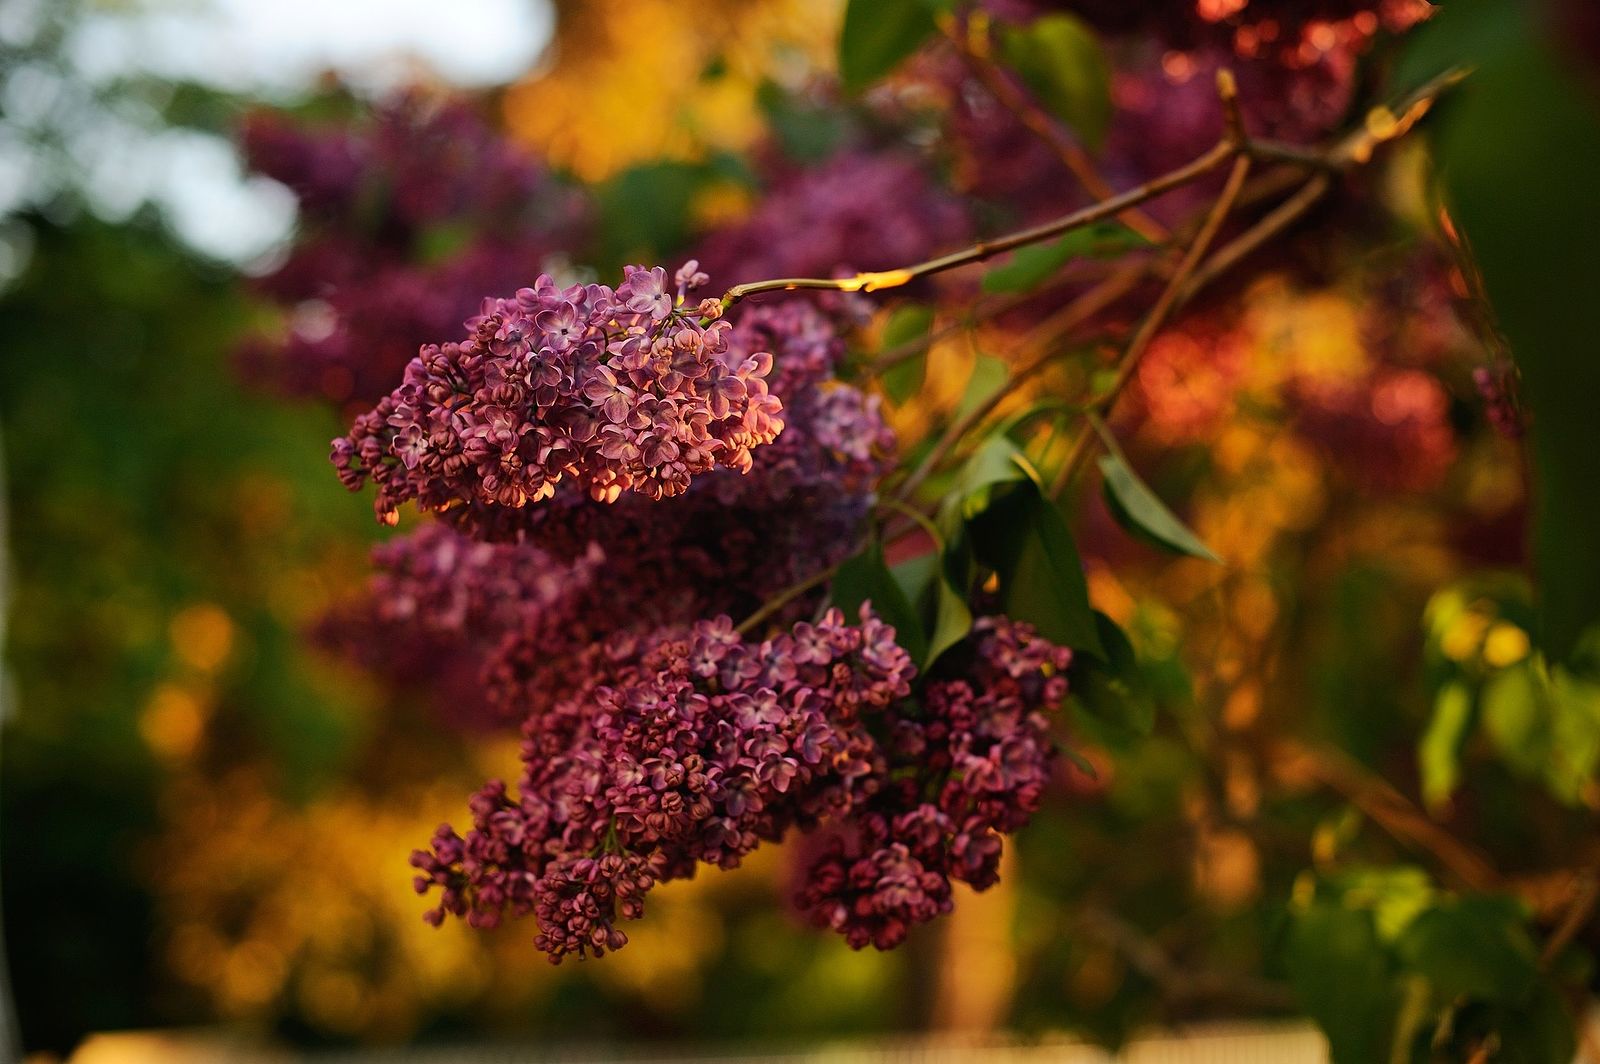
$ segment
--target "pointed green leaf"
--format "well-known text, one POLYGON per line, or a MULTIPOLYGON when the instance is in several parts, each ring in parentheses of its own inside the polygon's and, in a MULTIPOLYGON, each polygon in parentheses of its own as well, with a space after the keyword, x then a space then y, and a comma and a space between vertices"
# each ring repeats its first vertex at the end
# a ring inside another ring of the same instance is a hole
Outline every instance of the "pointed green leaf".
POLYGON ((938 569, 938 578, 933 584, 935 596, 934 611, 934 621, 928 643, 926 663, 930 667, 944 652, 962 641, 972 629, 973 617, 965 597, 953 584, 945 567, 942 563, 938 569))
MULTIPOLYGON (((919 304, 907 304, 896 309, 885 326, 881 342, 881 353, 888 353, 913 342, 924 341, 930 332, 935 317, 931 307, 919 304)), ((880 374, 879 378, 886 394, 896 404, 902 403, 922 389, 926 371, 926 348, 913 355, 903 359, 880 374)))
POLYGON ((927 638, 916 610, 885 563, 881 542, 874 538, 863 551, 842 562, 831 582, 831 603, 842 610, 848 618, 855 618, 863 602, 870 602, 877 615, 895 629, 897 643, 920 665, 927 657, 927 638))
POLYGON ((1090 603, 1082 563, 1064 517, 1057 506, 1034 490, 1029 496, 1027 531, 1020 554, 1008 580, 1002 575, 1006 611, 1011 617, 1032 623, 1044 637, 1056 643, 1104 659, 1106 655, 1090 603))
POLYGON ((1018 74, 1048 110, 1064 121, 1090 149, 1099 149, 1111 118, 1110 67, 1099 40, 1087 23, 1071 15, 1060 13, 1043 16, 1024 26, 1005 27, 1000 36, 1000 52, 1006 64, 1018 74))
POLYGON ((988 271, 981 280, 981 289, 986 293, 1026 292, 1033 289, 1051 277, 1067 263, 1076 258, 1113 255, 1147 244, 1144 239, 1123 225, 1112 222, 1073 230, 1054 242, 1028 246, 1018 249, 1007 262, 988 271))
POLYGON ((919 520, 934 542, 935 551, 898 564, 891 569, 891 574, 915 609, 928 636, 925 658, 918 662, 920 668, 927 669, 947 650, 962 641, 971 629, 973 618, 963 590, 957 587, 965 581, 954 578, 952 571, 964 572, 967 567, 962 550, 952 553, 944 536, 933 523, 919 516, 919 520))
POLYGON ((1032 623, 1046 638, 1104 660, 1104 655, 1079 556, 1063 515, 1045 495, 1036 471, 1013 442, 1000 433, 991 436, 965 464, 940 509, 939 524, 953 551, 969 546, 975 561, 999 574, 1003 604, 1009 616, 1032 623))
POLYGON ((1100 457, 1098 464, 1102 474, 1105 494, 1113 516, 1129 531, 1139 533, 1172 551, 1220 563, 1221 559, 1173 514, 1133 471, 1120 454, 1111 453, 1100 457))
POLYGON ((935 6, 923 0, 848 0, 839 41, 838 62, 841 81, 847 93, 858 93, 891 71, 902 61, 911 55, 935 30, 935 6))

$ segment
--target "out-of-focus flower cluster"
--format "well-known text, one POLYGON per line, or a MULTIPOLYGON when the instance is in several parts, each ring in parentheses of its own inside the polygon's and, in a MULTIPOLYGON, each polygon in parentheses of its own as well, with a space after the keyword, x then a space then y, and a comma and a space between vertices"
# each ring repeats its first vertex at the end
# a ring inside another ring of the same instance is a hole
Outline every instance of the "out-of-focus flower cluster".
POLYGON ((322 396, 337 403, 372 402, 386 391, 421 344, 451 333, 478 305, 485 292, 509 290, 550 256, 571 244, 585 224, 586 204, 581 194, 556 182, 544 167, 492 128, 463 100, 434 101, 415 91, 392 99, 360 123, 312 125, 266 110, 250 116, 240 134, 249 166, 289 187, 300 203, 299 234, 281 266, 255 282, 256 290, 285 313, 280 329, 251 336, 238 353, 247 374, 284 392, 322 396))
POLYGON ((1019 829, 1036 808, 1055 750, 1044 713, 1064 697, 1070 652, 1039 641, 1026 626, 989 618, 975 629, 973 665, 960 679, 930 681, 920 701, 909 699, 914 669, 889 628, 864 606, 858 626, 836 611, 757 643, 743 641, 726 618, 607 643, 588 688, 524 725, 524 772, 516 794, 493 780, 472 800, 473 827, 464 835, 442 826, 429 849, 414 854, 419 892, 441 891, 433 922, 453 913, 478 926, 495 926, 505 915, 536 918, 538 946, 557 961, 570 953, 599 955, 627 943, 618 922, 643 915, 643 897, 657 882, 692 876, 700 863, 731 869, 760 843, 827 821, 851 841, 836 840, 809 871, 800 904, 818 923, 845 934, 851 945, 890 948, 902 941, 909 926, 947 911, 952 877, 982 889, 996 880, 1001 833, 1019 829))
POLYGON ((664 268, 628 267, 622 286, 576 285, 562 289, 547 275, 509 299, 486 300, 464 343, 427 344, 407 367, 402 384, 333 444, 333 459, 346 485, 357 490, 369 477, 378 488, 374 506, 381 519, 393 524, 399 504, 415 499, 424 510, 439 510, 471 528, 487 515, 548 499, 565 480, 601 501, 613 502, 626 491, 657 499, 683 494, 693 478, 719 467, 747 472, 753 448, 772 441, 782 429, 781 402, 766 389, 772 354, 760 351, 734 359, 715 299, 690 310, 682 307, 686 290, 706 278, 690 264, 677 276, 676 295, 664 268))
POLYGON ((631 165, 663 159, 697 160, 716 150, 740 151, 757 142, 765 129, 757 91, 768 79, 794 79, 825 63, 833 53, 843 4, 828 0, 637 0, 629 5, 585 4, 563 8, 558 26, 559 44, 538 71, 509 90, 503 104, 510 135, 587 181, 600 181, 631 165))
POLYGON ((778 167, 756 208, 746 218, 711 232, 698 246, 698 255, 709 271, 734 283, 789 276, 834 276, 840 269, 865 270, 889 269, 922 260, 941 250, 959 246, 970 234, 973 226, 964 205, 937 184, 924 165, 908 152, 860 149, 845 150, 813 168, 778 167))
POLYGON ((1144 433, 1168 446, 1214 439, 1243 401, 1282 408, 1301 437, 1327 454, 1331 465, 1352 482, 1368 490, 1418 492, 1438 487, 1459 452, 1447 382, 1451 358, 1476 349, 1453 312, 1445 273, 1437 261, 1421 255, 1408 263, 1410 281, 1403 287, 1385 286, 1369 275, 1350 276, 1348 289, 1303 288, 1283 277, 1263 278, 1237 308, 1211 308, 1187 317, 1156 340, 1138 368, 1133 391, 1144 433))

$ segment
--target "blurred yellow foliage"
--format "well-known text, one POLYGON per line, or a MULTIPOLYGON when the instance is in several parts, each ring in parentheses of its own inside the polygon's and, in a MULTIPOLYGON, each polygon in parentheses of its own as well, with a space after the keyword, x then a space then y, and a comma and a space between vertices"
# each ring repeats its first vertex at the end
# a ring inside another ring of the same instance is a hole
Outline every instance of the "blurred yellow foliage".
POLYGON ((140 733, 151 750, 164 760, 183 760, 193 754, 202 738, 209 706, 190 690, 173 683, 162 683, 152 694, 137 720, 140 733))
POLYGON ((626 4, 588 2, 560 4, 558 28, 550 64, 508 92, 504 106, 510 133, 585 180, 600 180, 634 163, 659 159, 694 160, 715 149, 739 150, 753 144, 763 128, 755 91, 765 78, 792 84, 830 62, 842 6, 837 0, 631 0, 626 4))
POLYGON ((185 608, 175 615, 169 625, 169 633, 175 653, 184 664, 198 672, 210 672, 221 666, 228 657, 233 645, 234 632, 232 622, 227 613, 218 606, 208 603, 198 603, 185 608))
POLYGON ((333 1034, 403 1039, 429 1010, 470 1000, 493 984, 498 1005, 525 1005, 548 988, 547 963, 523 941, 474 932, 455 920, 436 930, 419 918, 424 904, 411 889, 408 859, 411 850, 427 840, 439 811, 459 803, 460 781, 446 781, 429 788, 395 788, 380 802, 352 790, 338 791, 299 807, 277 797, 258 771, 240 770, 220 780, 184 776, 172 786, 165 803, 170 831, 147 863, 163 908, 167 960, 174 974, 226 1018, 268 1020, 293 1002, 307 1021, 333 1034))

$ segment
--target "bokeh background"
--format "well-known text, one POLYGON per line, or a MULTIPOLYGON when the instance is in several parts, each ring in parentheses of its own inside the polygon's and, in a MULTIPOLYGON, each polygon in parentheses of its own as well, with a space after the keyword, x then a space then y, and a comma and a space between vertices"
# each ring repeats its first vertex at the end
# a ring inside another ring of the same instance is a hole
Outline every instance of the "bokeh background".
MULTIPOLYGON (((515 741, 441 716, 450 685, 385 683, 323 621, 363 589, 381 530, 330 473, 325 450, 353 405, 376 394, 294 295, 295 272, 459 263, 458 287, 483 294, 545 268, 597 267, 603 276, 641 250, 668 255, 752 216, 765 188, 791 187, 784 209, 801 215, 827 193, 786 181, 792 170, 838 165, 849 185, 848 145, 889 143, 922 161, 941 72, 915 71, 862 116, 829 89, 841 6, 828 0, 391 0, 8 0, 0 6, 0 409, 7 545, 3 738, 0 742, 0 873, 14 1045, 62 1056, 95 1030, 223 1027, 244 1037, 311 1048, 511 1040, 801 1043, 920 1030, 1078 1032, 1113 1041, 1151 1021, 1293 1014, 1272 944, 1300 874, 1356 845, 1394 856, 1318 775, 1263 744, 1275 721, 1419 788, 1418 746, 1444 675, 1512 668, 1529 655, 1525 587, 1501 571, 1524 563, 1525 463, 1518 442, 1495 432, 1471 374, 1496 362, 1424 194, 1421 147, 1396 149, 1371 196, 1317 251, 1255 270, 1236 298, 1184 319, 1150 351, 1126 416, 1128 447, 1229 566, 1171 560, 1120 539, 1098 503, 1080 515, 1094 601, 1136 636, 1157 727, 1136 746, 1090 745, 1101 778, 1072 777, 1009 854, 1004 881, 895 953, 859 952, 801 927, 785 906, 790 870, 782 848, 764 848, 746 868, 664 886, 622 957, 551 968, 517 925, 489 933, 423 924, 406 858, 484 777, 515 763, 515 741), (285 175, 294 123, 365 123, 406 94, 415 102, 467 96, 437 152, 400 129, 378 157, 433 174, 463 142, 474 174, 504 157, 513 191, 537 190, 545 214, 512 222, 449 206, 423 208, 380 261, 340 259, 339 221, 285 175), (1380 254, 1364 249, 1373 230, 1394 237, 1380 254)), ((1594 815, 1593 759, 1560 775, 1534 753, 1479 759, 1470 805, 1440 813, 1469 821, 1483 845, 1531 871, 1594 815)), ((936 344, 923 391, 891 411, 905 438, 947 416, 1009 333, 997 323, 936 344)), ((924 214, 911 251, 944 249, 1001 218, 1014 193, 959 156, 927 169, 952 197, 971 196, 976 220, 924 214)), ((1166 49, 1162 76, 1182 85, 1187 52, 1166 49)), ((755 253, 727 237, 725 261, 755 253)), ((389 297, 417 278, 395 271, 389 297)))

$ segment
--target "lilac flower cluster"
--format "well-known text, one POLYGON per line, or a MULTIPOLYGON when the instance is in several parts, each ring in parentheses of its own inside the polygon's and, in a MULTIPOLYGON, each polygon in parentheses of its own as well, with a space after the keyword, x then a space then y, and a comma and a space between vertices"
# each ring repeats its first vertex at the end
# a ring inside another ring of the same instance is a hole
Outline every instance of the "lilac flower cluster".
POLYGON ((442 523, 428 522, 415 531, 373 549, 374 572, 363 595, 322 617, 313 635, 318 642, 338 656, 356 662, 401 691, 419 693, 449 725, 468 731, 492 729, 530 713, 529 694, 537 690, 542 704, 564 696, 581 680, 588 645, 613 631, 618 617, 662 618, 646 596, 661 592, 659 581, 646 592, 597 578, 604 556, 597 547, 578 558, 560 559, 527 544, 477 542, 442 523))
POLYGON ((627 941, 617 923, 643 914, 643 897, 655 883, 694 875, 700 863, 730 869, 762 842, 778 841, 792 827, 811 832, 826 822, 831 842, 808 872, 798 902, 815 923, 842 933, 853 947, 898 945, 911 926, 949 910, 952 879, 983 889, 997 881, 1002 834, 1020 829, 1038 807, 1056 750, 1046 714, 1065 696, 1070 651, 1045 643, 1024 624, 987 617, 973 630, 966 666, 925 683, 920 699, 911 698, 912 664, 887 627, 865 606, 855 626, 836 610, 757 644, 740 639, 726 617, 639 637, 617 636, 594 659, 591 685, 524 726, 523 774, 515 795, 493 780, 471 802, 473 825, 464 835, 445 825, 413 859, 418 893, 440 892, 431 923, 455 914, 482 928, 507 917, 535 917, 537 945, 555 960, 614 951, 627 941))
MULTIPOLYGON (((425 687, 453 722, 482 726, 542 713, 583 680, 591 646, 623 630, 640 632, 723 613, 744 616, 773 594, 834 563, 851 550, 877 481, 890 465, 894 442, 875 398, 833 378, 845 345, 832 321, 804 300, 748 307, 727 335, 729 357, 740 361, 759 351, 773 352, 772 390, 784 403, 786 428, 775 442, 757 449, 748 475, 724 468, 707 473, 679 497, 653 501, 633 494, 607 505, 565 486, 546 502, 516 510, 480 511, 467 530, 495 542, 476 542, 443 524, 430 524, 375 551, 378 572, 364 597, 324 621, 319 634, 334 650, 412 688, 425 687)), ((801 597, 778 620, 809 614, 816 598, 801 597)))
MULTIPOLYGON (((655 543, 685 543, 683 533, 691 529, 709 546, 734 529, 763 525, 765 533, 788 539, 779 526, 799 522, 806 537, 830 527, 845 532, 864 515, 875 483, 890 469, 895 440, 883 418, 880 399, 833 377, 845 348, 837 323, 806 300, 790 300, 746 308, 726 335, 725 359, 734 364, 771 355, 770 393, 782 402, 785 431, 773 442, 756 450, 748 473, 726 468, 709 471, 680 498, 668 501, 625 497, 610 505, 598 505, 584 493, 560 490, 546 504, 516 512, 505 511, 477 517, 474 530, 494 539, 522 538, 562 557, 579 557, 593 542, 626 549, 629 554, 655 543)), ((719 551, 726 560, 734 552, 719 551)))
POLYGON ((886 721, 880 751, 883 774, 874 787, 864 788, 848 819, 832 829, 822 854, 811 865, 795 900, 815 925, 842 933, 853 947, 891 948, 903 941, 910 927, 950 910, 952 879, 982 891, 998 880, 1002 835, 1022 828, 1039 806, 1056 751, 1046 713, 1065 697, 1071 651, 1040 639, 1028 625, 1001 617, 981 618, 971 635, 972 661, 960 675, 929 679, 918 703, 904 704, 886 721))
POLYGON ((526 728, 523 775, 515 798, 500 781, 491 782, 472 800, 473 826, 464 836, 441 826, 430 850, 413 854, 418 893, 440 890, 440 902, 427 916, 436 924, 452 913, 479 927, 496 925, 504 916, 534 916, 539 926, 536 944, 556 961, 571 953, 598 956, 627 942, 617 922, 641 916, 643 896, 656 882, 693 875, 700 862, 730 869, 763 840, 776 840, 793 824, 809 825, 844 805, 873 771, 873 746, 862 721, 909 695, 913 667, 889 628, 864 608, 859 626, 848 625, 838 611, 759 644, 744 643, 726 617, 640 639, 620 637, 607 644, 603 674, 584 696, 564 701, 526 728))
POLYGON ((463 342, 426 345, 407 367, 401 386, 356 420, 349 436, 333 441, 332 458, 348 488, 357 489, 369 478, 378 486, 375 508, 381 519, 393 524, 400 504, 413 499, 425 510, 452 510, 470 524, 479 513, 515 509, 553 496, 559 483, 571 480, 596 500, 612 502, 627 491, 655 499, 680 495, 694 478, 719 467, 748 472, 754 447, 773 441, 783 427, 781 402, 766 389, 771 353, 757 352, 736 361, 727 350, 727 323, 715 319, 718 303, 708 299, 691 312, 683 307, 686 290, 706 280, 691 263, 676 277, 676 294, 664 268, 628 267, 618 288, 595 284, 560 288, 547 275, 509 299, 486 300, 463 342))
POLYGON ((421 344, 452 331, 478 306, 483 291, 509 291, 530 268, 577 238, 588 210, 583 196, 561 184, 460 100, 433 101, 414 91, 382 104, 366 121, 314 126, 269 111, 252 114, 241 127, 241 145, 251 168, 288 186, 298 199, 301 220, 296 241, 282 265, 255 283, 256 291, 285 312, 281 331, 257 333, 246 340, 237 354, 248 376, 283 391, 369 405, 386 391, 421 344))

